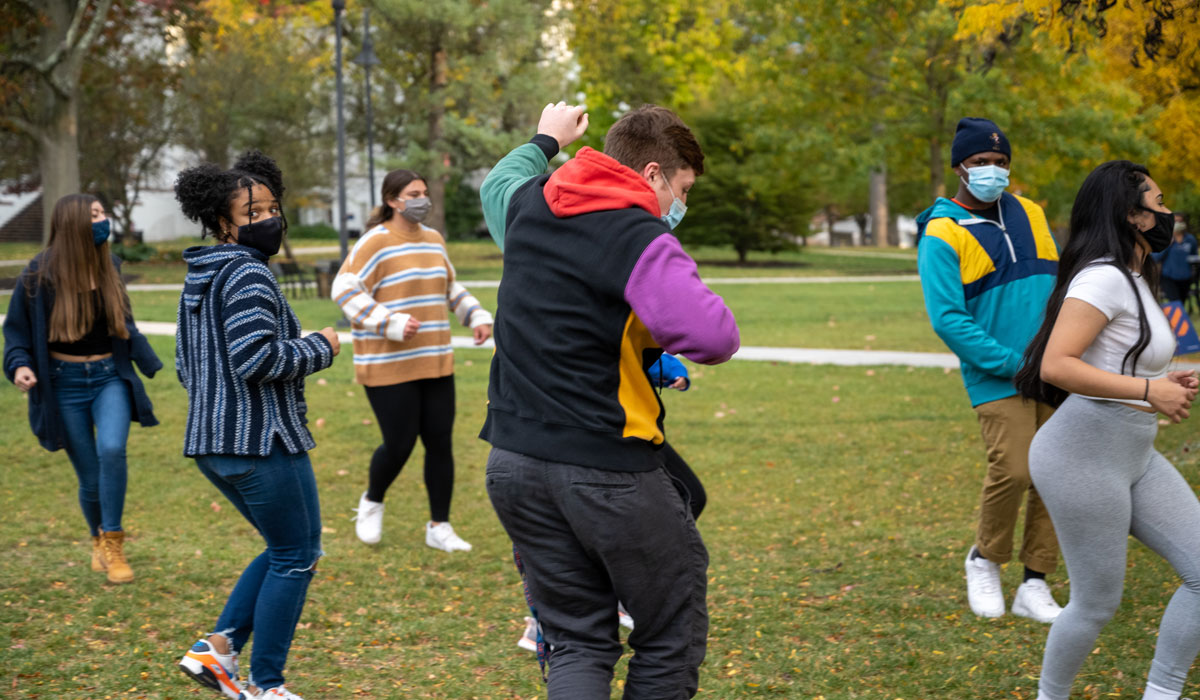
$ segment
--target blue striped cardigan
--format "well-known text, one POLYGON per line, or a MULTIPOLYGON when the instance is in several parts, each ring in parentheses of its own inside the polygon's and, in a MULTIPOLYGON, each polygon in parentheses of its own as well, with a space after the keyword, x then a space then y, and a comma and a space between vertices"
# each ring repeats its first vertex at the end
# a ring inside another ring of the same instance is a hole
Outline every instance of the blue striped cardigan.
POLYGON ((190 398, 183 454, 190 457, 219 454, 224 455, 267 456, 277 436, 290 454, 297 454, 316 446, 307 428, 304 377, 332 365, 332 345, 319 333, 300 338, 300 324, 265 263, 266 257, 252 248, 234 244, 191 247, 182 254, 189 267, 179 306, 176 340, 176 371, 190 398))

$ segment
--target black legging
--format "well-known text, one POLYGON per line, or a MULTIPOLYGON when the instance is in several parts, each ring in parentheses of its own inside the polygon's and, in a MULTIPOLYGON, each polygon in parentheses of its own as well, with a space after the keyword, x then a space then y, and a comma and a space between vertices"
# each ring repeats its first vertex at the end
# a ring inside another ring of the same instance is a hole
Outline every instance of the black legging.
POLYGON ((405 465, 419 436, 425 448, 424 478, 430 504, 431 521, 448 522, 454 479, 454 465, 452 451, 452 432, 455 415, 455 393, 453 375, 444 377, 418 380, 380 387, 365 387, 366 394, 378 422, 384 442, 374 451, 370 465, 367 499, 382 503, 387 490, 405 465))
POLYGON ((669 444, 665 442, 659 452, 660 457, 668 474, 680 482, 686 490, 686 494, 682 494, 689 504, 694 519, 698 519, 706 504, 706 493, 698 477, 682 457, 669 444))

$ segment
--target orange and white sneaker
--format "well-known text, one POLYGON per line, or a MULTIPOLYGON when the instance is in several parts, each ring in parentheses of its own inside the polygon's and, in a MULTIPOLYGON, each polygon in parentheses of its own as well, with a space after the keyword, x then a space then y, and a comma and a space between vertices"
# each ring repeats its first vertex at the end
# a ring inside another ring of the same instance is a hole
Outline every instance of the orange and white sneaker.
POLYGON ((188 651, 178 665, 182 671, 202 685, 217 691, 234 700, 240 697, 244 689, 244 685, 237 677, 237 654, 218 654, 207 640, 201 639, 188 651))
POLYGON ((304 700, 298 695, 292 693, 282 686, 278 686, 261 692, 257 695, 252 695, 249 689, 245 690, 241 696, 241 700, 304 700))

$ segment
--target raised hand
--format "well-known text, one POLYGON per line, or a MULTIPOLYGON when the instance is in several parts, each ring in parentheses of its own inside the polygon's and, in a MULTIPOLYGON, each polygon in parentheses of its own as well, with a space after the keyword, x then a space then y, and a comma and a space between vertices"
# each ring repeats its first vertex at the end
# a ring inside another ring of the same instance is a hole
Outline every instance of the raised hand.
POLYGON ((556 104, 549 104, 544 108, 538 124, 537 133, 544 134, 556 139, 561 150, 577 140, 586 132, 588 125, 588 115, 585 111, 585 106, 569 105, 561 101, 556 104))

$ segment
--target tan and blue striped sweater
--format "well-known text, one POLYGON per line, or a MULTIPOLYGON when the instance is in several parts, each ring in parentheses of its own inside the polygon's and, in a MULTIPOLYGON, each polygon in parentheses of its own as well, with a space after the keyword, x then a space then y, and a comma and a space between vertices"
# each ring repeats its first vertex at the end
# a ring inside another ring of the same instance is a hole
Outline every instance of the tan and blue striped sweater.
POLYGON ((453 311, 462 324, 471 328, 492 323, 492 317, 466 289, 456 281, 454 269, 448 258, 443 238, 436 230, 426 227, 411 235, 393 232, 381 224, 364 234, 347 257, 334 281, 331 296, 352 324, 355 374, 356 382, 366 386, 384 386, 421 379, 443 377, 454 373, 448 311, 453 311), (421 322, 419 332, 409 340, 403 340, 404 327, 411 316, 421 322))

